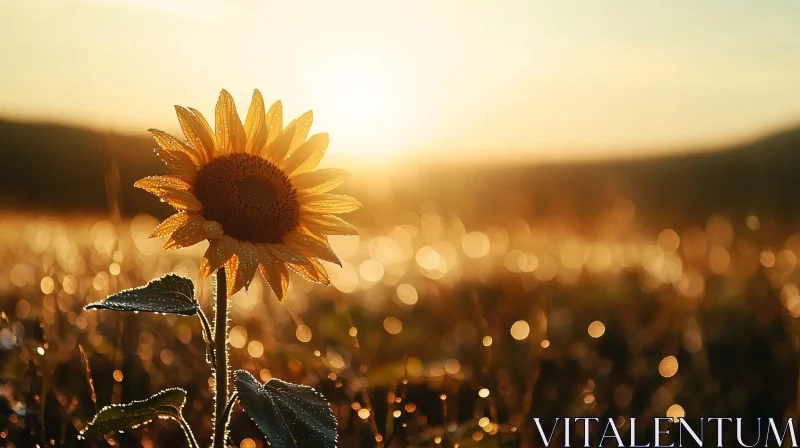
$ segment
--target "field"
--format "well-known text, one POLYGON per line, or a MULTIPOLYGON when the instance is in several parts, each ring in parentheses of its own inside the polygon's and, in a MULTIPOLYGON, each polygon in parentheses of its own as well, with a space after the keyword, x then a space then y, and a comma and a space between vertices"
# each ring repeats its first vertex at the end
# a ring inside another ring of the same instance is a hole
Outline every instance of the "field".
MULTIPOLYGON (((407 175, 376 186, 356 177, 350 188, 366 205, 352 216, 361 236, 331 240, 344 262, 342 268, 329 265, 332 286, 314 286, 296 278, 283 305, 259 282, 235 296, 232 311, 232 366, 249 370, 263 380, 275 377, 316 387, 331 401, 339 424, 340 446, 538 446, 533 417, 615 417, 621 431, 629 431, 629 417, 686 416, 784 417, 796 414, 798 367, 795 320, 800 313, 800 293, 797 286, 800 237, 789 188, 796 178, 773 175, 791 168, 776 158, 749 172, 753 160, 733 151, 708 156, 625 163, 407 175), (736 168, 745 172, 738 180, 725 179, 736 168), (748 196, 736 193, 748 181, 748 196)), ((184 446, 184 435, 174 422, 160 421, 104 441, 76 439, 100 406, 145 398, 163 387, 182 386, 189 391, 186 415, 201 442, 210 437, 211 389, 200 322, 197 318, 83 310, 84 305, 170 272, 194 278, 205 313, 210 314, 212 281, 199 279, 198 266, 204 246, 163 252, 160 240, 147 238, 165 208, 143 209, 127 184, 142 166, 126 163, 124 149, 113 148, 122 162, 97 167, 99 184, 76 205, 57 208, 40 192, 76 188, 48 178, 26 184, 23 174, 7 190, 6 210, 0 220, 0 435, 6 446, 184 446)), ((232 419, 233 443, 240 447, 264 447, 264 437, 239 409, 232 419)), ((54 166, 21 159, 45 173, 54 166)))

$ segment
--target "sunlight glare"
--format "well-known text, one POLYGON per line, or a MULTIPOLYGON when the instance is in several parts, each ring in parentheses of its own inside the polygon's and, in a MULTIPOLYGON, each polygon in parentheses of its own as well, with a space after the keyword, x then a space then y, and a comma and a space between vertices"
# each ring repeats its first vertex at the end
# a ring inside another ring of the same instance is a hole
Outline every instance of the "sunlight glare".
POLYGON ((389 92, 387 78, 378 72, 355 66, 350 68, 335 66, 328 70, 322 83, 325 87, 323 98, 328 106, 324 108, 329 131, 336 137, 337 146, 352 155, 381 157, 389 152, 386 143, 391 132, 389 128, 389 92))
POLYGON ((333 68, 327 75, 327 88, 330 110, 334 116, 332 125, 342 130, 364 130, 365 126, 374 125, 386 116, 388 90, 386 84, 378 74, 362 69, 351 69, 333 68))

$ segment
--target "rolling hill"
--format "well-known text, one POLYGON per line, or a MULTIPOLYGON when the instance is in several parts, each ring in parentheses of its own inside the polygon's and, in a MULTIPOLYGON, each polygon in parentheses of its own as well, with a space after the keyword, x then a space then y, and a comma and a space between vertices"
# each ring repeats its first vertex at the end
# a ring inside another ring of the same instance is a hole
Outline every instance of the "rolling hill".
MULTIPOLYGON (((796 196, 800 189, 800 127, 728 148, 702 150, 663 157, 626 160, 536 164, 513 167, 422 169, 411 177, 394 183, 392 206, 413 211, 420 204, 434 204, 442 212, 491 221, 561 215, 587 220, 608 209, 619 196, 631 199, 646 222, 675 225, 684 225, 703 220, 715 212, 737 217, 754 213, 784 222, 800 222, 800 210, 796 196)), ((153 153, 154 142, 148 137, 105 134, 83 129, 56 125, 0 121, 0 209, 87 213, 102 213, 119 203, 123 216, 144 212, 164 216, 169 208, 153 201, 150 195, 132 188, 133 182, 141 177, 165 172, 165 168, 153 153)), ((352 188, 359 188, 356 180, 352 188)))

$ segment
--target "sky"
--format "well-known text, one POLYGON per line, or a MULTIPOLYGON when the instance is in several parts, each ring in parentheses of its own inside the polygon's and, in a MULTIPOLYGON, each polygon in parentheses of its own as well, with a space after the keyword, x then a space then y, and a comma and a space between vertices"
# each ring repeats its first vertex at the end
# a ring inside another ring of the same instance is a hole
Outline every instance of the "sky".
POLYGON ((306 0, 302 2, 249 0, 0 0, 0 115, 5 118, 56 121, 118 132, 140 133, 151 127, 178 132, 173 105, 192 106, 211 118, 220 88, 232 92, 241 114, 245 114, 254 88, 259 88, 267 102, 281 99, 288 119, 313 108, 315 115, 313 131, 331 133, 331 155, 355 160, 458 161, 532 160, 640 155, 734 142, 800 123, 800 2, 793 0, 581 0, 548 1, 532 0, 410 0, 399 2, 364 0, 306 0))

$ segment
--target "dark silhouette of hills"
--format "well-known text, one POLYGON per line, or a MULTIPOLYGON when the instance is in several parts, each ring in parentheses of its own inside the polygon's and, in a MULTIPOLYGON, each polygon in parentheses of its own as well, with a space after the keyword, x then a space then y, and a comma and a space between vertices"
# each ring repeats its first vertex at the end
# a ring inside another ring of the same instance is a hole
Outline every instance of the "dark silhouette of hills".
POLYGON ((38 210, 44 211, 102 213, 109 211, 109 201, 106 187, 107 183, 120 185, 119 194, 124 213, 131 214, 143 211, 159 213, 167 208, 161 204, 149 205, 143 200, 147 195, 131 187, 132 183, 143 176, 166 173, 166 168, 153 153, 154 143, 148 136, 127 136, 101 133, 85 129, 49 124, 21 123, 0 120, 0 207, 7 209, 38 210), (115 164, 118 168, 119 178, 114 179, 115 164))
POLYGON ((460 212, 460 216, 477 220, 491 217, 502 223, 521 217, 533 220, 556 216, 576 218, 584 222, 610 210, 619 198, 629 199, 635 204, 639 219, 655 227, 702 225, 710 215, 721 214, 743 222, 748 215, 755 214, 764 221, 787 224, 800 222, 800 202, 796 199, 800 188, 800 127, 769 135, 764 138, 724 148, 708 148, 660 157, 579 162, 550 163, 515 167, 472 169, 460 168, 419 176, 417 185, 407 188, 414 201, 424 202, 427 192, 433 192, 451 208, 460 212))
MULTIPOLYGON (((800 189, 800 127, 732 147, 644 159, 540 164, 514 167, 484 167, 423 170, 409 181, 397 184, 391 205, 403 209, 414 209, 416 205, 433 203, 444 212, 451 211, 467 218, 497 220, 562 215, 586 219, 608 210, 619 196, 631 199, 644 219, 660 225, 683 225, 704 220, 715 212, 738 218, 753 213, 785 222, 800 222, 800 208, 795 198, 800 189)), ((170 208, 153 200, 150 195, 131 186, 140 177, 167 172, 152 150, 155 144, 148 136, 131 136, 108 134, 68 126, 0 121, 0 208, 38 211, 105 213, 111 204, 119 203, 124 216, 145 212, 163 216, 170 208)))

